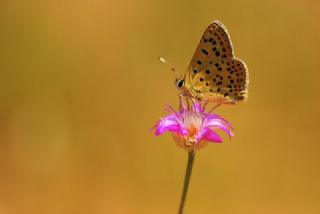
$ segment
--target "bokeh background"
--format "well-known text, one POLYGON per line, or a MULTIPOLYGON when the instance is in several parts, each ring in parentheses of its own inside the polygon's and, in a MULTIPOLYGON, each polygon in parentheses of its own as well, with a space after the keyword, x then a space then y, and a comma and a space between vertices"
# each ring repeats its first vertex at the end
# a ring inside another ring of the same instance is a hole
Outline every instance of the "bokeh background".
POLYGON ((249 99, 247 103, 219 108, 216 112, 229 119, 235 128, 235 136, 230 144, 224 134, 225 143, 210 145, 197 153, 186 209, 187 213, 232 213, 320 214, 320 143, 319 139, 320 83, 319 63, 320 43, 320 3, 316 0, 255 1, 251 0, 205 1, 139 0, 135 1, 83 0, 72 1, 52 0, 1 0, 0 8, 0 214, 86 214, 123 214, 176 213, 181 192, 187 154, 176 146, 169 134, 157 138, 147 130, 164 114, 163 103, 178 106, 177 91, 173 84, 174 74, 156 58, 160 55, 184 72, 204 30, 211 21, 218 19, 226 25, 231 35, 236 55, 247 63, 250 74, 249 99))

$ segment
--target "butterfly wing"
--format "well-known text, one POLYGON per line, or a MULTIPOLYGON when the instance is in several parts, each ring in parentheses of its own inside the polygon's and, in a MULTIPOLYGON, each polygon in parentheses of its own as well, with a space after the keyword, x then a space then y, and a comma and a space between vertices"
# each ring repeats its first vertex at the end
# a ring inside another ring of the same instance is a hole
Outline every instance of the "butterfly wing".
POLYGON ((199 94, 200 99, 210 101, 216 101, 228 103, 232 103, 243 100, 247 99, 247 92, 248 78, 246 66, 241 60, 237 59, 230 59, 222 61, 224 63, 216 63, 205 68, 205 71, 197 73, 192 80, 191 83, 193 87, 199 94))
POLYGON ((248 74, 246 66, 241 60, 235 59, 231 42, 227 31, 223 24, 218 21, 214 21, 205 31, 195 52, 191 60, 185 75, 185 81, 187 85, 195 91, 196 91, 201 100, 229 102, 236 102, 245 99, 247 94, 248 74))

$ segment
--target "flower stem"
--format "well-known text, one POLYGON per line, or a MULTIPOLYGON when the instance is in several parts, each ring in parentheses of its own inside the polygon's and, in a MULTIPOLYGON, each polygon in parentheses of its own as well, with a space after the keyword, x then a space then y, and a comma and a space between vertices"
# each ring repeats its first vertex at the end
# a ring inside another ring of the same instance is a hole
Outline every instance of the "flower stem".
POLYGON ((185 176, 184 181, 183 189, 180 204, 178 214, 183 214, 184 212, 184 207, 188 190, 190 179, 191 177, 193 164, 195 156, 195 151, 193 150, 188 152, 188 159, 185 176))

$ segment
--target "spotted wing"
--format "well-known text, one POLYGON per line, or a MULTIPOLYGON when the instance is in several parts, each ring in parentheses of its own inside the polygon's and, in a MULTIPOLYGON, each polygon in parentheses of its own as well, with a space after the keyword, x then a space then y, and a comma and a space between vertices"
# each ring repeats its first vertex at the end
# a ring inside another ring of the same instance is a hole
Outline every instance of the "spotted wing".
POLYGON ((220 100, 228 102, 236 102, 245 98, 247 90, 247 72, 246 65, 241 61, 234 58, 232 44, 227 31, 223 24, 218 21, 214 21, 205 31, 195 52, 188 67, 185 77, 186 84, 196 90, 202 100, 220 100))
POLYGON ((216 101, 228 103, 232 103, 243 100, 247 99, 248 79, 248 74, 246 66, 241 60, 237 59, 228 59, 214 64, 210 64, 205 70, 204 72, 200 72, 195 75, 192 81, 193 86, 195 90, 199 92, 199 97, 203 100, 212 101, 216 101))

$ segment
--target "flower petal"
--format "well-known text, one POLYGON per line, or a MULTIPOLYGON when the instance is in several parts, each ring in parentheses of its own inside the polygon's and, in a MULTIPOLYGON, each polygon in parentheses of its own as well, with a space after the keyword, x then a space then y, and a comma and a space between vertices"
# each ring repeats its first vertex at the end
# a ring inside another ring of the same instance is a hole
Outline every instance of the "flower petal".
POLYGON ((177 113, 174 109, 173 107, 168 104, 167 105, 166 103, 164 108, 167 112, 172 113, 177 113))
POLYGON ((227 120, 223 118, 219 115, 213 114, 208 114, 207 117, 208 121, 217 119, 219 120, 230 128, 233 129, 232 126, 227 120))
POLYGON ((195 102, 193 106, 194 110, 196 111, 194 112, 200 113, 204 112, 203 111, 199 102, 195 102))
POLYGON ((227 133, 230 139, 233 135, 232 131, 230 129, 231 124, 230 124, 226 121, 219 118, 220 119, 216 118, 212 119, 214 118, 211 119, 206 121, 206 122, 205 126, 211 128, 212 130, 216 129, 220 129, 227 133))
POLYGON ((162 118, 157 124, 155 128, 155 135, 157 136, 162 134, 168 131, 177 133, 178 134, 185 135, 187 134, 187 130, 184 129, 179 122, 179 119, 178 119, 176 114, 171 114, 166 117, 162 118))
POLYGON ((222 142, 222 138, 215 132, 208 128, 204 128, 203 131, 202 135, 202 139, 209 142, 213 142, 220 143, 222 142))

